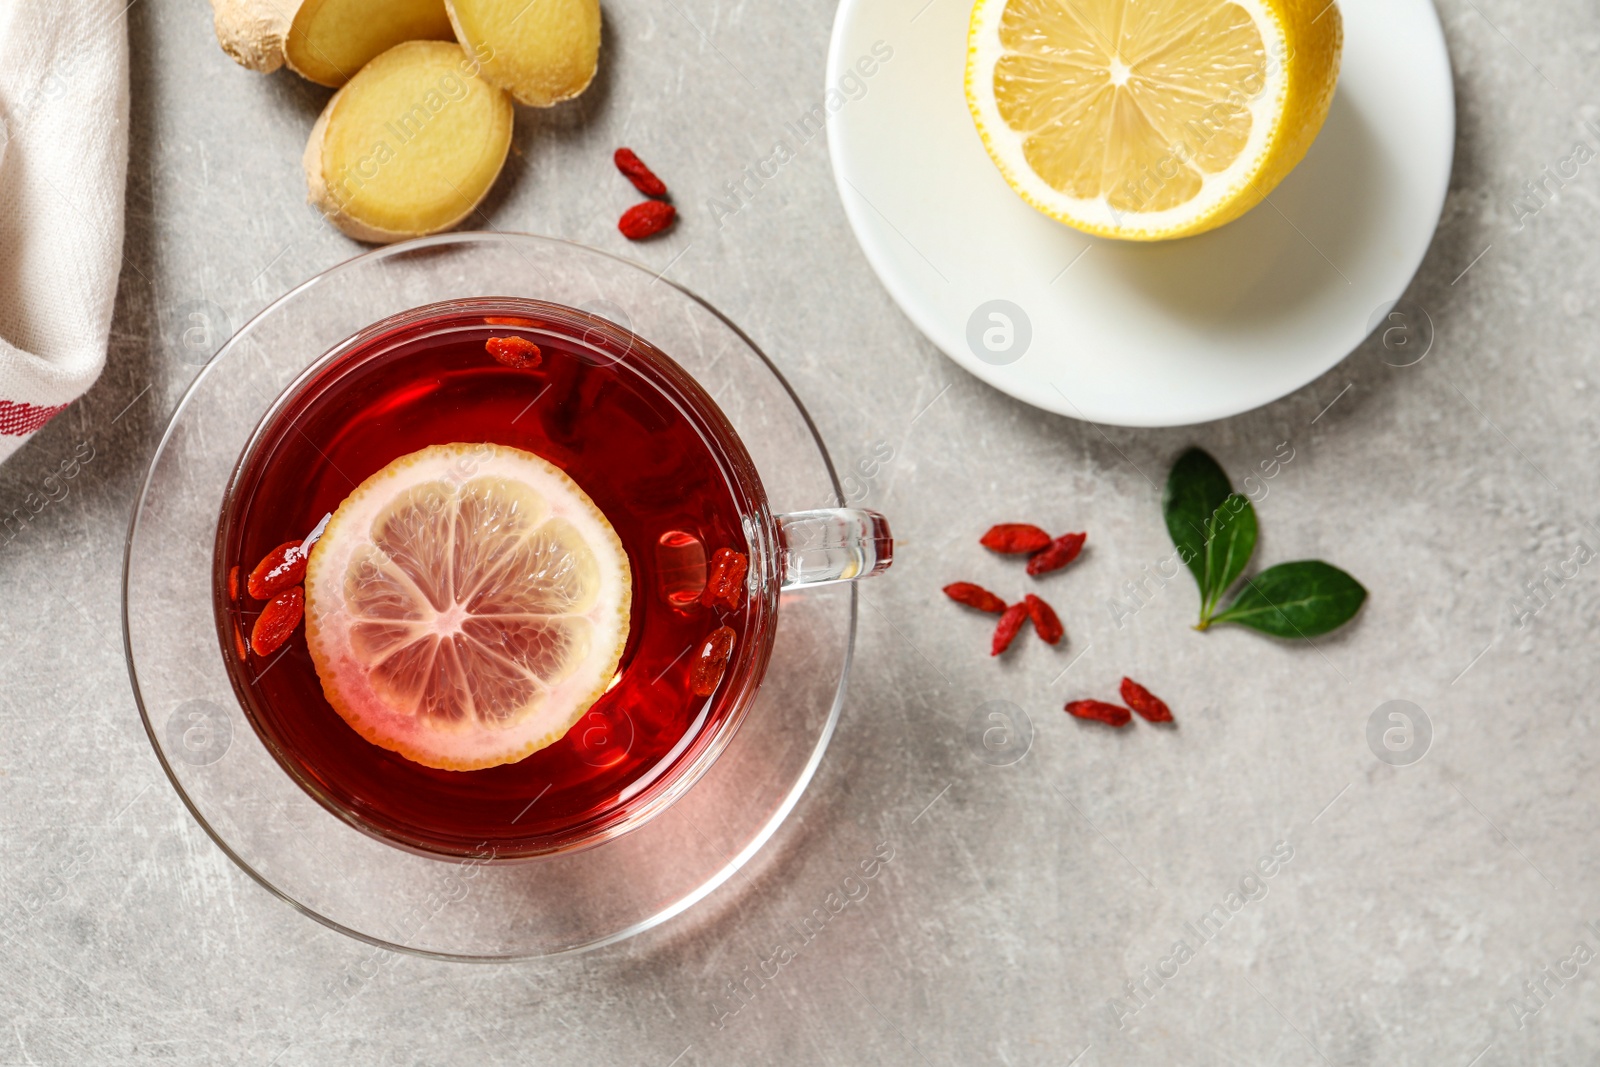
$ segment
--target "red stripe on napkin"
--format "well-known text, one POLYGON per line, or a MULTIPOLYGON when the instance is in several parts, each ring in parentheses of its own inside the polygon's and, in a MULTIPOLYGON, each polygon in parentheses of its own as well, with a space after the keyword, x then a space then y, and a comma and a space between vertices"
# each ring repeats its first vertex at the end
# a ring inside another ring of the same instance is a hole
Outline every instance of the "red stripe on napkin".
POLYGON ((46 407, 0 399, 0 435, 21 436, 35 432, 69 405, 64 404, 46 407))

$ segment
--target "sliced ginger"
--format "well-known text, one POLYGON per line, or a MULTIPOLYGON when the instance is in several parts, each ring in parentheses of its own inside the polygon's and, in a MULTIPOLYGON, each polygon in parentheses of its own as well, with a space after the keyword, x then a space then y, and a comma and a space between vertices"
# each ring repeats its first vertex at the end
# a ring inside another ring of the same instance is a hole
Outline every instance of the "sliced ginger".
POLYGON ((292 24, 286 41, 285 54, 288 65, 309 80, 335 88, 344 85, 369 61, 398 44, 410 40, 453 41, 453 31, 441 0, 305 0, 292 24))
POLYGON ((520 103, 545 108, 578 95, 589 85, 597 68, 601 30, 600 0, 444 0, 458 41, 482 62, 482 76, 510 92, 520 103))
POLYGON ((221 47, 242 66, 267 73, 287 63, 290 68, 313 82, 333 87, 342 86, 371 59, 407 40, 453 40, 453 31, 442 0, 213 0, 216 32, 221 47))
POLYGON ((310 201, 343 232, 359 240, 383 243, 444 231, 462 221, 486 195, 505 161, 512 134, 513 110, 509 95, 474 75, 475 64, 456 43, 419 40, 396 45, 367 64, 331 99, 314 126, 304 157, 310 201))

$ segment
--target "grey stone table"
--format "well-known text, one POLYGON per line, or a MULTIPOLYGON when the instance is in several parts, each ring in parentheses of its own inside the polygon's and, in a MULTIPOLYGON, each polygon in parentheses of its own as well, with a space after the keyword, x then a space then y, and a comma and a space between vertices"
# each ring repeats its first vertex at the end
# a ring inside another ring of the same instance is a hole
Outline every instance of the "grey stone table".
POLYGON ((42 492, 52 501, 0 551, 0 1056, 4 1064, 790 1064, 1592 1064, 1600 1058, 1595 756, 1600 755, 1599 566, 1579 565, 1599 544, 1595 342, 1600 338, 1600 167, 1587 166, 1541 202, 1526 190, 1588 142, 1600 95, 1600 13, 1587 1, 1440 0, 1461 110, 1454 178, 1440 231, 1407 298, 1429 312, 1437 335, 1423 362, 1399 368, 1375 340, 1296 394, 1249 415, 1179 431, 1132 431, 1081 424, 1025 408, 958 371, 916 333, 877 283, 849 233, 818 137, 719 227, 709 205, 820 99, 831 5, 610 0, 603 74, 580 102, 545 113, 519 112, 513 159, 484 209, 489 226, 553 234, 639 256, 722 307, 774 356, 813 412, 842 467, 869 461, 854 491, 893 517, 902 544, 892 573, 864 589, 857 666, 838 734, 797 813, 750 869, 685 915, 632 942, 567 961, 469 966, 382 953, 308 921, 239 872, 192 821, 156 765, 133 703, 119 638, 118 576, 129 508, 160 429, 198 367, 181 334, 197 321, 237 325, 294 283, 358 251, 305 207, 298 157, 326 92, 288 75, 252 76, 219 53, 201 0, 141 0, 129 9, 134 96, 126 255, 108 369, 95 389, 0 470, 0 511, 42 492), (1357 624, 1311 649, 1239 632, 1192 633, 1193 584, 1145 576, 1169 551, 1154 487, 1181 448, 1199 442, 1239 474, 1287 445, 1293 452, 1260 502, 1263 559, 1325 556, 1357 572, 1374 594, 1357 624), (941 600, 945 581, 1015 582, 972 544, 986 522, 1013 515, 1091 532, 1086 560, 1052 585, 1071 640, 1055 651, 1032 641, 1004 664, 985 656, 986 626, 941 600), (669 239, 629 250, 612 225, 629 199, 607 157, 630 143, 671 178, 685 217, 669 239), (1179 727, 1112 732, 1062 715, 1066 698, 1108 693, 1129 672, 1173 702, 1179 727), (1032 744, 1017 762, 994 766, 968 738, 980 705, 1001 699, 1026 712, 1032 744), (1388 700, 1412 701, 1432 727, 1409 766, 1377 759, 1368 720, 1388 700), (763 962, 880 845, 893 859, 781 967, 763 962))

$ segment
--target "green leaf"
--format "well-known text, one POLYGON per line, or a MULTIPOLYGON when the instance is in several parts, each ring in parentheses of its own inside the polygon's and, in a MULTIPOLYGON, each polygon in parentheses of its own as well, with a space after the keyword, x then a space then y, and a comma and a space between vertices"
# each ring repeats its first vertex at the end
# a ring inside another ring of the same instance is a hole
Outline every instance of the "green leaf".
POLYGON ((1204 603, 1207 591, 1205 551, 1208 525, 1212 516, 1233 492, 1226 473, 1210 455, 1198 448, 1190 448, 1173 464, 1163 495, 1163 511, 1168 531, 1182 559, 1194 575, 1204 603))
POLYGON ((1222 597, 1243 572, 1253 553, 1258 534, 1257 519, 1251 502, 1240 494, 1230 494, 1213 513, 1207 523, 1204 578, 1202 588, 1202 619, 1208 617, 1222 597))
POLYGON ((1310 638, 1332 631, 1350 620, 1359 610, 1367 596, 1366 590, 1346 572, 1322 561, 1310 560, 1282 564, 1269 568, 1247 581, 1247 585, 1227 609, 1211 618, 1211 623, 1232 622, 1283 638, 1310 638))

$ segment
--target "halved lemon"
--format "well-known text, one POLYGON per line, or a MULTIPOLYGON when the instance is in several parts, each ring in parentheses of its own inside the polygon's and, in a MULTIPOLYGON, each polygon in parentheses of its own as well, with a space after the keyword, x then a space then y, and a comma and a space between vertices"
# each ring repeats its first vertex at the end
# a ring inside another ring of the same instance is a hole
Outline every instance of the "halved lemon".
POLYGON ((305 582, 307 642, 326 697, 337 712, 367 740, 432 768, 467 770, 514 762, 560 739, 605 691, 615 675, 630 630, 631 570, 625 550, 608 520, 574 481, 540 457, 518 449, 488 444, 451 444, 428 447, 395 460, 368 479, 342 502, 311 551, 305 582))
POLYGON ((1255 206, 1299 163, 1323 124, 1336 85, 1342 39, 1342 17, 1332 0, 976 0, 969 27, 966 96, 984 146, 1010 186, 1039 211, 1089 234, 1133 240, 1157 240, 1197 234, 1231 221, 1255 206))

